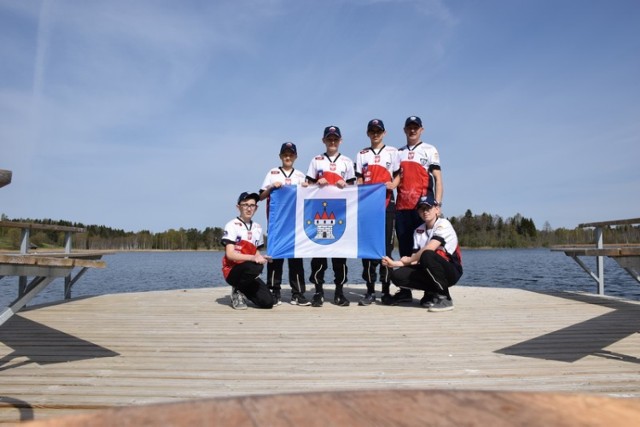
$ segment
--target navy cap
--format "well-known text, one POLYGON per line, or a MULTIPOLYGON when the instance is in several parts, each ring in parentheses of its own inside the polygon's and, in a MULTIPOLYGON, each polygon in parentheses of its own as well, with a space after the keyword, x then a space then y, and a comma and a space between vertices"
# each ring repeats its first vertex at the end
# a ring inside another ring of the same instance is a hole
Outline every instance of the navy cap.
POLYGON ((432 207, 434 206, 438 206, 438 204, 435 200, 434 196, 433 195, 429 195, 427 196, 421 196, 418 201, 416 205, 416 209, 420 207, 422 205, 427 205, 432 207))
POLYGON ((244 201, 250 199, 252 199, 256 201, 256 204, 259 200, 259 195, 256 193, 254 193, 244 192, 240 194, 237 204, 239 204, 244 201))
POLYGON ((283 154, 286 150, 291 151, 295 154, 297 155, 297 148, 295 144, 291 142, 287 142, 283 143, 280 150, 280 154, 283 154))
POLYGON ((379 119, 373 119, 369 121, 367 127, 367 131, 371 130, 372 129, 377 128, 383 131, 385 131, 385 129, 383 121, 379 119))
POLYGON ((422 127, 422 122, 420 118, 416 116, 411 116, 407 118, 405 122, 405 127, 406 127, 411 124, 416 124, 420 126, 418 127, 422 127))
POLYGON ((335 126, 329 126, 324 129, 324 133, 323 138, 325 138, 330 135, 335 135, 341 138, 341 133, 339 127, 335 126))

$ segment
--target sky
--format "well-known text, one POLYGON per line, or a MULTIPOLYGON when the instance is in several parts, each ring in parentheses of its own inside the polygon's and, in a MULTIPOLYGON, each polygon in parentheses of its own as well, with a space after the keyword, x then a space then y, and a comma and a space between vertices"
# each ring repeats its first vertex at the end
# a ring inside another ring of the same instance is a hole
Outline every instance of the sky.
MULTIPOLYGON (((440 153, 444 189, 443 212, 447 217, 486 213, 507 219, 517 214, 533 219, 537 228, 575 228, 578 223, 640 217, 640 0, 322 0, 109 0, 0 0, 0 168, 13 171, 12 183, 0 189, 0 213, 12 218, 54 219, 134 231, 220 227, 237 215, 236 202, 241 191, 258 191, 268 170, 281 164, 277 154, 282 143, 290 140, 298 146, 297 168, 305 172, 312 157, 325 151, 321 139, 324 126, 337 125, 343 131, 342 154, 354 159, 359 150, 369 145, 365 127, 371 118, 383 119, 387 129, 385 144, 399 147, 405 144, 404 121, 411 114, 423 118, 423 141, 434 145, 440 153)), ((262 205, 255 220, 265 224, 265 209, 262 205)))

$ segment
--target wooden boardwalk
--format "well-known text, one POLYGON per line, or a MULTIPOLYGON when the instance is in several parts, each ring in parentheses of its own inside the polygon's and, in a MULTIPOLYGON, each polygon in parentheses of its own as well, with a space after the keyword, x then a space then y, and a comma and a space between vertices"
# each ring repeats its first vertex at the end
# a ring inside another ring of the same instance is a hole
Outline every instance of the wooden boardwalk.
MULTIPOLYGON (((85 412, 103 408, 216 397, 341 390, 420 389, 568 392, 640 399, 640 303, 607 297, 565 293, 537 293, 523 290, 470 287, 452 287, 455 311, 433 314, 418 306, 419 294, 412 305, 359 307, 354 303, 364 291, 363 286, 346 286, 352 306, 338 308, 328 301, 323 308, 299 307, 286 303, 272 310, 235 311, 229 307, 228 287, 111 295, 76 299, 22 310, 0 328, 0 422, 12 422, 85 412)), ((326 300, 333 300, 330 289, 326 300)))

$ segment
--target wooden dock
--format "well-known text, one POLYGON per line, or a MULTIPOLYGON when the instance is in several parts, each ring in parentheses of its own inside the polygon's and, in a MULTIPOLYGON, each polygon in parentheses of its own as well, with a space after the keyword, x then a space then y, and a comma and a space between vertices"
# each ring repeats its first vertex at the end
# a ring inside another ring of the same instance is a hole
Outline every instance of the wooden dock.
POLYGON ((452 287, 455 311, 434 314, 417 305, 421 295, 414 293, 414 305, 358 307, 356 303, 365 288, 354 285, 345 288, 353 304, 348 307, 334 307, 330 288, 323 308, 292 306, 286 302, 270 311, 253 308, 238 312, 229 307, 228 287, 111 295, 82 298, 24 309, 0 327, 0 422, 13 422, 75 414, 113 407, 207 398, 329 391, 378 390, 476 390, 574 393, 640 399, 640 302, 607 297, 569 293, 539 293, 517 289, 466 287, 452 287))

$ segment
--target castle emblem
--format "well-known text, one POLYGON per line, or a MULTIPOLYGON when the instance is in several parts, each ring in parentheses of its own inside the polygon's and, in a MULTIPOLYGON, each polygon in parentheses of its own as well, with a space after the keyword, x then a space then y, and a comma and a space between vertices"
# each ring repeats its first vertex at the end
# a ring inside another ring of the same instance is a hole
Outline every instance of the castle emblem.
POLYGON ((346 227, 346 199, 315 200, 305 200, 305 233, 310 239, 319 244, 328 245, 333 243, 341 238, 346 227))

